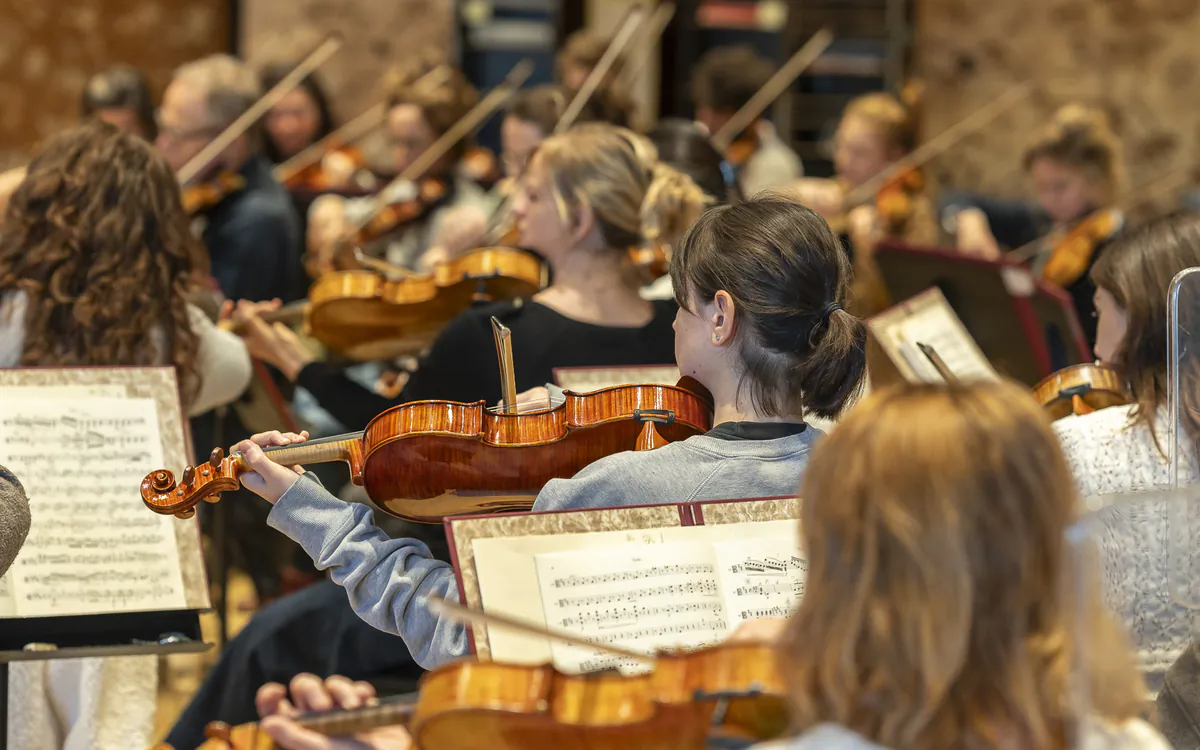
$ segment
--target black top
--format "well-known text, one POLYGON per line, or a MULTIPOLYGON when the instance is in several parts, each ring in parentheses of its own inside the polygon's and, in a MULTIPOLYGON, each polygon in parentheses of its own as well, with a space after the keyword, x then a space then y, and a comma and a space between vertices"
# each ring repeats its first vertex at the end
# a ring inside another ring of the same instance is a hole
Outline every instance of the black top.
POLYGON ((518 301, 483 305, 460 314, 443 330, 396 401, 382 397, 348 378, 344 373, 325 362, 310 362, 298 375, 297 384, 312 392, 323 407, 350 430, 362 429, 371 418, 397 404, 420 400, 439 399, 470 403, 481 400, 493 405, 502 398, 498 360, 490 320, 494 315, 511 330, 516 388, 518 393, 551 382, 554 368, 573 367, 660 365, 674 363, 674 334, 672 326, 677 306, 670 300, 652 302, 654 314, 651 322, 639 328, 602 326, 573 320, 538 302, 518 301))
POLYGON ((245 188, 230 195, 206 213, 207 223, 203 232, 203 240, 210 256, 213 275, 227 299, 261 301, 276 297, 289 302, 304 295, 301 255, 301 234, 300 223, 289 195, 275 180, 267 163, 261 156, 253 156, 239 171, 245 182, 245 188))
POLYGON ((1094 301, 1096 287, 1090 278, 1091 270, 1101 255, 1113 242, 1120 235, 1119 230, 1116 234, 1098 243, 1090 259, 1086 269, 1079 278, 1064 288, 1073 301, 1085 338, 1090 349, 1095 347, 1098 323, 1094 301))
POLYGON ((707 436, 720 439, 740 441, 745 440, 772 440, 801 434, 807 429, 807 423, 779 422, 759 422, 742 421, 738 422, 726 422, 716 425, 706 433, 707 436))

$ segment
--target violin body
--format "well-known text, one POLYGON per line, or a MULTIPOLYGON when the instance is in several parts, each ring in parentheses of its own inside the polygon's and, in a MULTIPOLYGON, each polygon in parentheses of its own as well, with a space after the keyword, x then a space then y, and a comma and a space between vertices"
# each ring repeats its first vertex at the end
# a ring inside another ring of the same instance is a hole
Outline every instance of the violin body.
POLYGON ((1054 245, 1042 272, 1042 279, 1063 288, 1068 287, 1085 274, 1090 267, 1098 247, 1121 229, 1123 222, 1122 214, 1114 210, 1101 210, 1092 213, 1074 226, 1054 245))
POLYGON ((212 180, 187 186, 182 189, 182 200, 185 211, 190 215, 194 215, 212 208, 219 204, 227 197, 242 190, 246 187, 244 178, 239 174, 233 172, 221 171, 212 180))
POLYGON ((657 243, 649 246, 639 247, 633 247, 629 249, 629 258, 634 267, 646 277, 648 283, 668 274, 670 263, 670 246, 664 243, 657 243))
POLYGON ((356 187, 354 177, 364 172, 366 165, 364 156, 359 149, 352 147, 344 147, 330 150, 319 160, 287 174, 280 176, 279 181, 284 187, 293 192, 317 194, 334 191, 342 191, 356 187))
POLYGON ((544 285, 545 271, 540 260, 527 252, 506 248, 478 248, 456 259, 436 265, 431 273, 415 274, 392 281, 377 272, 363 270, 331 272, 320 277, 309 290, 310 305, 305 324, 309 334, 327 346, 356 358, 384 358, 418 352, 428 347, 448 321, 477 301, 499 301, 532 295, 544 285))
POLYGON ((1117 405, 1129 404, 1134 400, 1125 381, 1114 368, 1098 364, 1084 363, 1070 366, 1049 375, 1034 386, 1034 397, 1047 409, 1053 421, 1074 414, 1080 415, 1117 405))
MULTIPOLYGON (((547 665, 530 666, 465 660, 440 667, 422 676, 419 696, 407 714, 388 707, 326 712, 296 719, 302 726, 327 734, 362 732, 381 726, 405 724, 419 750, 530 750, 536 748, 564 750, 703 750, 714 733, 748 742, 765 741, 784 735, 788 725, 784 686, 773 646, 756 643, 729 643, 695 651, 659 655, 653 672, 631 675, 611 671, 569 676, 547 665)), ((216 722, 206 730, 210 738, 198 750, 278 750, 255 723, 232 728, 216 722)))
MULTIPOLYGON (((626 385, 580 394, 565 392, 565 402, 552 408, 517 414, 496 413, 483 402, 419 401, 392 407, 371 420, 362 434, 266 449, 272 459, 287 465, 341 460, 349 464, 353 483, 363 485, 374 503, 389 513, 406 520, 437 523, 447 516, 475 513, 528 510, 541 487, 552 478, 568 478, 596 460, 618 452, 661 445, 661 439, 676 442, 711 428, 712 400, 683 386, 626 385)), ((154 512, 190 517, 199 501, 215 502, 222 492, 236 490, 239 476, 248 469, 238 454, 227 456, 217 447, 207 463, 185 469, 179 485, 166 469, 149 474, 140 486, 143 501, 154 512)))

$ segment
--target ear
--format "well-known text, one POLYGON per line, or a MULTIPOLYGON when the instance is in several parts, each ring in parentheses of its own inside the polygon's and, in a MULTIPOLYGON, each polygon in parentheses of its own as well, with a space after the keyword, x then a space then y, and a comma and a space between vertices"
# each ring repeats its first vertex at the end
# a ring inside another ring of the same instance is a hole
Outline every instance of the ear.
POLYGON ((736 306, 730 294, 724 290, 718 290, 708 308, 710 313, 710 322, 713 326, 712 337, 713 344, 719 346, 726 346, 731 342, 736 331, 737 317, 736 306))
POLYGON ((595 214, 591 206, 586 203, 582 203, 571 212, 568 219, 571 223, 569 230, 573 241, 577 243, 581 242, 592 233, 596 226, 595 214))

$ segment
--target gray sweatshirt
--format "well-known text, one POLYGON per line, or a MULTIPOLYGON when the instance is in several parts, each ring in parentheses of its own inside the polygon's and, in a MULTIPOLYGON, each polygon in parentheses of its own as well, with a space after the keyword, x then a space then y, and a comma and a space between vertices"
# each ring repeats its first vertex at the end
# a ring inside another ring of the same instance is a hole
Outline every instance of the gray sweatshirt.
MULTIPOLYGON (((469 652, 465 626, 430 614, 427 603, 430 594, 457 602, 458 594, 453 567, 432 557, 426 544, 412 539, 392 539, 372 523, 371 510, 364 505, 343 503, 306 473, 275 503, 267 523, 302 545, 319 569, 329 570, 334 581, 345 588, 354 611, 373 627, 402 637, 417 663, 428 670, 469 652)), ((674 503, 709 500, 794 495, 814 441, 823 434, 811 427, 797 433, 795 426, 738 423, 719 426, 712 432, 651 451, 614 454, 587 467, 571 479, 550 481, 536 498, 534 511, 674 503)))
MULTIPOLYGON (((1076 747, 1085 750, 1170 750, 1170 744, 1148 723, 1139 719, 1130 720, 1120 725, 1115 725, 1093 716, 1083 724, 1084 729, 1076 747)), ((752 750, 888 750, 883 747, 840 725, 827 723, 818 725, 794 738, 752 746, 752 750)))

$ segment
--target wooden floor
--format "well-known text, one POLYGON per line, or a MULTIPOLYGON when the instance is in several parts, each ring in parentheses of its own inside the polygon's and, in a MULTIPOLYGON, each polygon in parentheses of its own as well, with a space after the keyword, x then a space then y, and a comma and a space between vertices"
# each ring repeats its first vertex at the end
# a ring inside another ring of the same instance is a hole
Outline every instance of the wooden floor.
MULTIPOLYGON (((215 647, 205 653, 175 655, 161 659, 159 689, 155 725, 155 742, 160 742, 165 737, 200 685, 204 677, 219 655, 215 647)), ((250 578, 237 571, 232 571, 229 584, 231 603, 229 619, 229 632, 230 638, 242 628, 252 615, 257 606, 256 594, 250 578)), ((219 621, 215 612, 202 615, 201 621, 205 642, 216 643, 219 631, 219 621)))

